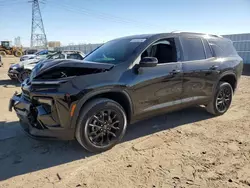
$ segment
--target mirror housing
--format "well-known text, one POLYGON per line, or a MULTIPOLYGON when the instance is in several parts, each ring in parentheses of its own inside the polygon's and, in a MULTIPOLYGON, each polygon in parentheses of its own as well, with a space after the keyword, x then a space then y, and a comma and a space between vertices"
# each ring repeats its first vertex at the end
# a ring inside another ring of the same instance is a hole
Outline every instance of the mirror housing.
POLYGON ((143 58, 142 58, 139 64, 140 67, 153 67, 157 66, 158 62, 158 59, 154 57, 145 57, 143 58))

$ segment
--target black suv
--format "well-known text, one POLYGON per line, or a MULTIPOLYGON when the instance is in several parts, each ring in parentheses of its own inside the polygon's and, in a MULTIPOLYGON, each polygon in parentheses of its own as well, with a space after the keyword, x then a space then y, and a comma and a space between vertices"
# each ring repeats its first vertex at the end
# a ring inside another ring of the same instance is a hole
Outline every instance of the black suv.
POLYGON ((209 35, 198 33, 180 32, 182 33, 174 33, 132 36, 116 39, 106 43, 85 57, 83 61, 75 60, 48 60, 36 65, 29 78, 22 83, 22 94, 16 94, 11 98, 9 107, 10 111, 14 108, 20 120, 21 125, 28 134, 34 137, 43 138, 72 139, 76 138, 83 147, 90 151, 103 151, 109 149, 121 140, 125 133, 127 125, 140 120, 171 111, 195 105, 205 105, 208 112, 217 115, 222 115, 228 110, 235 90, 243 68, 243 62, 235 50, 231 41, 216 35, 209 35))

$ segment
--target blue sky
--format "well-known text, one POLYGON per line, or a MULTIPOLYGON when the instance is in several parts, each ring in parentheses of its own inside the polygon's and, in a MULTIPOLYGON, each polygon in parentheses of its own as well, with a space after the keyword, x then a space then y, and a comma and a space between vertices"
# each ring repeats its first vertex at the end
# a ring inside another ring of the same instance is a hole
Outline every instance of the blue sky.
MULTIPOLYGON (((245 33, 250 33, 250 0, 45 0, 46 4, 41 4, 41 9, 48 41, 60 40, 65 45, 69 43, 95 43, 104 42, 122 36, 145 33, 151 33, 170 32, 174 30, 180 30, 202 32, 220 34, 245 33)), ((0 0, 0 40, 14 40, 14 37, 20 36, 22 44, 27 47, 30 43, 31 21, 31 4, 27 3, 28 0, 0 0)))

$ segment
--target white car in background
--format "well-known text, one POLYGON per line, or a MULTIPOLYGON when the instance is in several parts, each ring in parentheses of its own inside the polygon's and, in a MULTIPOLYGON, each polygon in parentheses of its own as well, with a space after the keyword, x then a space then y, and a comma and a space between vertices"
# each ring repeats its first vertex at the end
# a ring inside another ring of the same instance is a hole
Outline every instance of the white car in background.
POLYGON ((20 57, 20 61, 23 61, 31 59, 45 59, 47 56, 52 54, 56 52, 56 51, 45 50, 41 50, 33 54, 23 55, 25 56, 20 57))
POLYGON ((27 78, 28 78, 32 70, 38 62, 45 61, 48 59, 72 59, 83 60, 85 56, 85 54, 79 51, 60 51, 50 55, 43 59, 39 59, 35 58, 36 59, 29 59, 24 61, 20 61, 19 63, 13 65, 9 68, 8 75, 11 79, 17 79, 21 82, 22 82, 27 78))

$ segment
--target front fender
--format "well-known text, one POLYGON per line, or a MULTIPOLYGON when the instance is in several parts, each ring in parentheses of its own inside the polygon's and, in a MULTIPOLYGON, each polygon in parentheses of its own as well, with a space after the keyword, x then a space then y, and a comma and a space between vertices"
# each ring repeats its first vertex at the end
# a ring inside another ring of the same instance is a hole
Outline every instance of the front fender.
POLYGON ((74 116, 71 119, 70 127, 72 128, 76 127, 78 117, 79 117, 81 110, 85 103, 92 98, 93 98, 98 95, 102 94, 115 93, 120 93, 124 95, 127 99, 129 102, 130 109, 130 113, 129 116, 132 117, 133 111, 133 104, 130 96, 125 90, 118 88, 120 89, 112 88, 104 88, 106 89, 102 89, 95 91, 94 91, 84 94, 84 95, 81 99, 77 101, 72 103, 71 106, 72 107, 75 103, 76 107, 74 112, 74 116))

